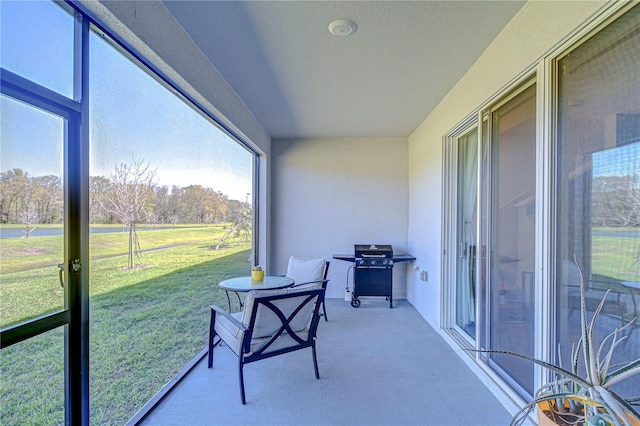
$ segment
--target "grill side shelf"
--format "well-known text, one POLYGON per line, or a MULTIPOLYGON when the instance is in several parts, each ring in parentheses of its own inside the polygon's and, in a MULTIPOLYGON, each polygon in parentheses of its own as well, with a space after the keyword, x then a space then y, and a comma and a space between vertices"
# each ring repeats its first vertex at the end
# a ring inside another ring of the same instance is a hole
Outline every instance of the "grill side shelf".
MULTIPOLYGON (((394 263, 397 263, 411 261, 415 261, 416 257, 410 254, 394 254, 393 259, 394 263)), ((355 254, 333 254, 333 259, 346 261, 351 262, 355 262, 355 254)))

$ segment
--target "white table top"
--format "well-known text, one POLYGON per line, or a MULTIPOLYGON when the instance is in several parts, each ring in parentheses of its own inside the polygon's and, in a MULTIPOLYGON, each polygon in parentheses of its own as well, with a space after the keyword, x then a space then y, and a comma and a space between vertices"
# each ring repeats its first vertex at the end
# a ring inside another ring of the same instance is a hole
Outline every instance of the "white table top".
POLYGON ((288 277, 280 276, 265 276, 263 282, 253 282, 250 276, 245 276, 241 277, 238 277, 225 280, 219 283, 219 287, 225 290, 237 292, 247 292, 253 290, 267 290, 284 288, 289 287, 294 284, 294 280, 288 277))

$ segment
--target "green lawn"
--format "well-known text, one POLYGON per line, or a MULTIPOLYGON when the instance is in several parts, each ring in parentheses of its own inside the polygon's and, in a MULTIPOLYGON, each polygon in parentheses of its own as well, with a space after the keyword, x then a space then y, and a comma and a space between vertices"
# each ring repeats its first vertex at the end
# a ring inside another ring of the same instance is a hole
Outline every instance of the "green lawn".
MULTIPOLYGON (((210 303, 226 305, 226 295, 216 287, 219 281, 229 277, 249 274, 250 243, 234 240, 225 248, 219 251, 211 250, 224 231, 222 225, 196 229, 186 228, 157 230, 139 232, 142 250, 157 249, 144 252, 139 262, 146 267, 132 270, 121 269, 126 265, 126 234, 94 234, 91 238, 90 289, 90 355, 91 423, 103 425, 120 425, 128 420, 200 351, 206 346, 210 303)), ((4 425, 26 425, 59 424, 63 422, 63 330, 55 330, 2 350, 0 364, 2 380, 0 384, 0 423, 4 425)), ((58 283, 57 268, 50 265, 59 262, 56 237, 2 240, 2 297, 0 303, 3 324, 11 323, 55 308, 61 299, 62 289, 58 283), (6 253, 14 253, 26 247, 38 248, 39 255, 23 256, 21 263, 4 257, 6 253)))
MULTIPOLYGON (((90 354, 91 424, 122 425, 130 418, 200 351, 206 346, 210 304, 227 305, 226 296, 216 285, 223 279, 249 273, 250 243, 233 240, 223 250, 211 250, 224 233, 225 225, 202 227, 183 225, 179 227, 162 227, 138 232, 143 255, 136 261, 145 267, 132 270, 123 269, 126 264, 127 233, 91 234, 90 272, 90 354)), ((0 358, 0 425, 54 425, 63 423, 64 389, 63 329, 57 329, 2 350, 0 358)), ((4 327, 63 307, 63 291, 59 284, 57 265, 62 259, 62 237, 35 237, 23 239, 2 239, 0 245, 2 280, 0 284, 0 323, 4 327)), ((638 238, 594 237, 592 273, 613 280, 638 281, 638 238)))
POLYGON ((623 236, 619 237, 606 236, 595 236, 592 240, 592 274, 609 277, 611 282, 622 281, 640 281, 640 239, 623 236))

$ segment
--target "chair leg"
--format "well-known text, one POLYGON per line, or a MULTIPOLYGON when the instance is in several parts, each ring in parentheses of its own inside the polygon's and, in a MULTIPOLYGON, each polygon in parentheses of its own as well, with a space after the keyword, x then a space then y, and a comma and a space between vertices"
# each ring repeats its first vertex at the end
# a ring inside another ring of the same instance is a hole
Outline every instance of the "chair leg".
POLYGON ((323 311, 325 322, 329 321, 328 320, 327 318, 326 307, 324 300, 322 303, 323 311))
POLYGON ((315 345, 315 341, 314 344, 312 346, 312 352, 314 367, 316 379, 318 379, 320 378, 319 373, 317 361, 316 350, 315 345))
POLYGON ((242 355, 240 355, 239 358, 239 380, 241 397, 241 401, 244 406, 246 404, 245 393, 243 375, 243 368, 242 355))
POLYGON ((211 368, 213 363, 213 359, 214 341, 216 333, 215 332, 215 319, 216 313, 212 308, 211 313, 210 328, 209 337, 208 360, 208 368, 211 368))

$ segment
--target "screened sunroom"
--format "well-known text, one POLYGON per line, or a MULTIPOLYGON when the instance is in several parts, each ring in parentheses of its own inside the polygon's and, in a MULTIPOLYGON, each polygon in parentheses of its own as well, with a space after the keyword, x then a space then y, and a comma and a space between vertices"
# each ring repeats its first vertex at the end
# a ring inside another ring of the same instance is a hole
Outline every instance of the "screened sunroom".
MULTIPOLYGON (((0 1, 1 57, 0 326, 2 330, 0 417, 4 424, 203 424, 216 423, 363 424, 501 424, 532 398, 535 390, 549 379, 549 373, 529 362, 483 349, 512 351, 553 362, 567 358, 580 333, 580 282, 586 285, 586 310, 591 316, 606 293, 594 338, 601 340, 615 328, 624 328, 615 363, 640 358, 640 7, 635 1, 379 2, 0 1), (305 354, 252 367, 247 407, 222 408, 228 417, 210 417, 217 400, 227 407, 237 400, 236 367, 223 354, 220 368, 204 368, 210 304, 232 304, 217 284, 259 266, 270 275, 285 275, 289 256, 328 259, 327 322, 319 325, 320 380, 315 381, 305 354), (393 268, 394 309, 377 297, 366 298, 360 308, 350 307, 347 296, 353 288, 353 265, 332 257, 362 244, 390 244, 397 253, 411 253, 416 259, 393 268), (323 402, 308 413, 281 401, 323 402), (427 417, 425 401, 438 396, 439 417, 427 417), (463 395, 470 401, 465 412, 446 402, 463 395), (269 381, 286 367, 296 374, 269 381)), ((640 388, 639 377, 617 384, 616 392, 629 397, 640 388)))

